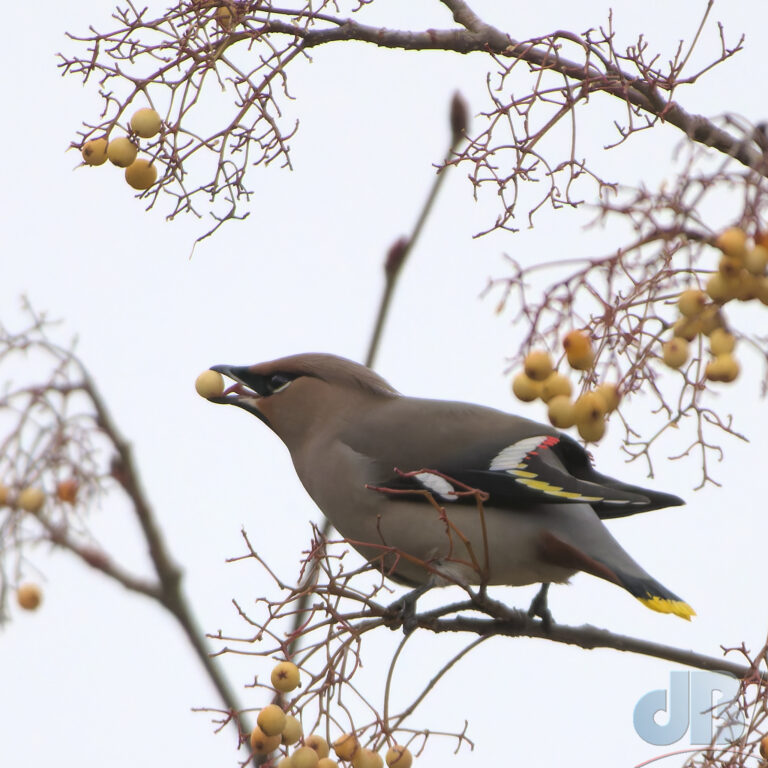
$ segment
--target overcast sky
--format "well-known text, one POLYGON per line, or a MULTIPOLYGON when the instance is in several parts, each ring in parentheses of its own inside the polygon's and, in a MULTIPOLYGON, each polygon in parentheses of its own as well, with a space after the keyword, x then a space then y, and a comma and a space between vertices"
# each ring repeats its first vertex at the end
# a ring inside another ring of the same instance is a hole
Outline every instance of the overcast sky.
MULTIPOLYGON (((194 377, 211 363, 252 363, 302 351, 324 351, 363 359, 382 285, 381 259, 392 240, 410 229, 449 137, 445 113, 452 91, 460 88, 475 114, 487 108, 484 57, 386 51, 359 44, 313 51, 313 63, 296 68, 288 114, 301 119, 301 129, 291 143, 294 171, 254 169, 249 219, 227 225, 189 254, 205 223, 191 217, 166 222, 164 208, 146 212, 114 168, 76 169, 80 157, 66 150, 82 120, 95 120, 101 107, 95 88, 58 75, 54 53, 76 50, 63 33, 112 27, 107 4, 85 0, 75 4, 44 3, 34 15, 20 2, 4 9, 3 37, 0 298, 1 322, 21 328, 20 296, 61 321, 56 340, 79 338, 78 349, 133 447, 145 486, 173 555, 185 571, 185 586, 205 631, 249 635, 230 600, 249 605, 267 586, 253 563, 225 564, 243 551, 240 529, 244 526, 267 559, 290 577, 318 517, 277 438, 241 410, 212 407, 194 394, 194 377)), ((208 717, 190 710, 219 703, 176 622, 148 600, 128 593, 63 554, 40 547, 32 553, 29 577, 43 584, 44 604, 35 614, 15 610, 0 636, 0 762, 12 768, 152 765, 235 766, 239 757, 230 734, 215 735, 208 717)), ((694 606, 698 614, 691 623, 648 611, 624 592, 583 574, 550 591, 550 604, 557 621, 601 627, 717 656, 721 645, 761 648, 767 625, 763 542, 768 531, 763 488, 765 402, 760 399, 759 360, 745 356, 743 378, 716 402, 754 442, 725 441, 725 460, 714 470, 723 485, 698 491, 698 463, 669 463, 661 450, 654 481, 640 464, 624 464, 616 428, 594 452, 600 471, 684 496, 687 506, 611 523, 611 530, 648 571, 694 606)), ((544 409, 512 400, 504 360, 516 351, 523 330, 479 296, 488 278, 507 275, 503 253, 528 262, 560 255, 601 256, 623 244, 613 230, 584 230, 588 212, 543 212, 534 228, 473 239, 497 214, 492 197, 475 204, 463 171, 452 175, 397 291, 376 368, 406 394, 473 401, 542 419, 544 409)), ((433 739, 418 765, 526 764, 546 768, 569 765, 634 766, 665 751, 644 742, 633 729, 633 707, 646 692, 667 687, 676 665, 607 650, 591 652, 537 640, 494 638, 451 672, 411 720, 413 727, 468 732, 476 747, 452 758, 453 740, 433 739)), ((745 51, 677 95, 687 110, 710 116, 729 111, 764 121, 768 4, 717 2, 700 51, 716 51, 718 19, 732 42, 746 32, 745 51)), ((613 21, 620 41, 629 45, 641 30, 665 60, 694 32, 704 3, 616 3, 613 21)), ((609 5, 598 1, 517 4, 507 11, 487 0, 474 6, 520 40, 562 28, 575 32, 606 23, 609 5)), ((661 127, 595 159, 616 181, 654 185, 667 175, 679 132, 661 127)), ((124 500, 115 493, 90 512, 90 524, 104 547, 127 567, 146 574, 149 562, 124 500)), ((424 635, 415 637, 398 670, 403 700, 468 639, 424 635)), ((366 18, 390 27, 447 27, 451 17, 440 3, 379 2, 366 18)), ((265 697, 241 687, 271 667, 265 660, 224 658, 222 663, 247 706, 262 706, 265 697)), ((582 114, 585 143, 593 126, 597 147, 607 141, 615 114, 606 98, 596 98, 582 114)), ((400 637, 385 631, 371 641, 364 681, 374 702, 381 696, 375 659, 388 658, 400 637)), ((724 197, 713 213, 713 229, 730 224, 740 202, 724 197)), ((499 589, 496 594, 513 606, 527 606, 536 588, 499 589)), ((0 371, 0 379, 34 383, 21 365, 0 371)), ((764 306, 743 318, 766 324, 764 306)), ((681 765, 680 756, 659 764, 681 765)), ((688 735, 675 748, 691 747, 688 735)))

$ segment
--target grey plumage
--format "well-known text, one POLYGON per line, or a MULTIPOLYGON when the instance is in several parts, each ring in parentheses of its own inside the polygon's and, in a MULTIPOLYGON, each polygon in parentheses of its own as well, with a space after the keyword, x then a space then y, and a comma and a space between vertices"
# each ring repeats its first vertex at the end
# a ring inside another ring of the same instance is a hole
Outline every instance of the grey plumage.
POLYGON ((386 572, 398 581, 414 585, 451 582, 520 585, 542 582, 563 582, 580 569, 621 586, 651 608, 688 619, 695 612, 638 565, 609 532, 601 520, 683 503, 678 497, 630 485, 598 474, 581 445, 549 426, 478 405, 403 397, 378 375, 363 366, 333 355, 305 354, 250 366, 213 366, 236 382, 224 395, 210 399, 243 407, 268 425, 287 444, 297 473, 309 494, 342 535, 369 560, 379 559, 386 572), (474 497, 456 495, 454 481, 488 493, 483 506, 484 527, 474 497), (428 489, 450 522, 422 497, 428 489))

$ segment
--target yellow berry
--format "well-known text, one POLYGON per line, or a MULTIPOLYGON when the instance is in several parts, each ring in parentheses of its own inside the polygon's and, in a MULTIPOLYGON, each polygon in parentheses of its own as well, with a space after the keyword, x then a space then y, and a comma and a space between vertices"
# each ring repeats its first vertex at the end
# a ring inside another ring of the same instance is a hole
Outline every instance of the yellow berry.
POLYGON ((563 345, 569 365, 576 370, 587 370, 591 368, 594 362, 594 354, 589 336, 583 331, 573 330, 566 334, 563 340, 563 345))
POLYGON ((353 768, 382 768, 383 764, 383 760, 378 753, 370 749, 364 748, 360 748, 355 754, 351 761, 353 768))
POLYGON ((746 254, 747 236, 743 229, 737 227, 732 227, 723 231, 716 239, 715 244, 721 250, 728 256, 743 260, 746 254))
POLYGON ((131 128, 140 138, 151 138, 161 131, 162 121, 159 114, 153 109, 149 108, 142 108, 135 112, 132 117, 130 123, 131 128))
POLYGON ((386 754, 386 763, 389 768, 409 768, 412 764, 413 758, 411 753, 406 746, 394 745, 389 748, 386 754))
POLYGON ((736 298, 741 301, 750 301, 757 297, 758 284, 759 278, 744 269, 742 269, 736 279, 737 283, 736 292, 736 298))
MULTIPOLYGON (((708 336, 717 328, 720 328, 725 324, 719 307, 714 304, 710 304, 702 312, 698 319, 700 326, 700 332, 708 336)), ((674 335, 678 335, 676 332, 674 335)))
POLYGON ((595 421, 602 420, 608 409, 604 397, 596 391, 588 391, 580 396, 574 403, 574 413, 576 424, 589 423, 595 421))
POLYGON ((678 300, 678 309, 683 316, 690 317, 696 317, 702 312, 707 303, 707 296, 702 290, 696 289, 688 289, 681 293, 678 300))
POLYGON ((41 489, 34 487, 27 487, 20 492, 17 498, 17 503, 18 507, 25 511, 32 513, 38 513, 45 502, 45 494, 41 489))
POLYGON ((663 354, 663 360, 666 365, 672 368, 680 368, 688 360, 689 352, 689 347, 688 343, 685 339, 678 337, 673 337, 672 339, 664 343, 662 348, 663 354))
POLYGON ((139 158, 132 162, 125 170, 125 179, 129 186, 140 191, 148 189, 156 182, 158 173, 157 167, 153 162, 144 158, 139 158))
POLYGON ((551 424, 560 429, 566 429, 572 427, 575 423, 575 418, 574 405, 568 396, 563 395, 559 395, 552 398, 548 404, 548 417, 551 424))
POLYGON ((561 395, 570 396, 572 392, 572 386, 570 380, 565 376, 556 372, 554 372, 541 383, 541 397, 544 402, 548 402, 554 397, 561 395))
POLYGON ((735 258, 725 255, 720 260, 718 266, 718 271, 726 278, 737 278, 742 268, 742 262, 735 258))
POLYGON ((524 370, 527 376, 535 381, 541 382, 549 376, 553 370, 553 365, 549 353, 544 350, 532 350, 526 357, 524 361, 524 370))
POLYGON ((277 664, 273 669, 271 673, 271 682, 273 687, 284 694, 292 691, 300 685, 300 676, 298 667, 290 661, 284 661, 277 664))
POLYGON ((304 743, 307 746, 315 750, 320 758, 326 757, 329 755, 330 749, 327 741, 321 736, 317 734, 313 734, 305 738, 304 743))
POLYGON ((291 754, 291 764, 292 768, 317 768, 319 757, 315 750, 306 746, 301 746, 291 754))
POLYGON ((710 341, 709 348, 714 356, 733 352, 736 341, 735 337, 725 329, 719 328, 712 332, 710 336, 710 341))
POLYGON ((744 264, 745 268, 751 273, 759 276, 764 274, 768 263, 768 248, 762 245, 756 245, 747 252, 744 264))
POLYGON ((217 9, 215 15, 216 21, 223 29, 228 30, 232 28, 234 21, 232 12, 227 6, 223 5, 217 9))
POLYGON ((302 735, 302 727, 300 721, 295 717, 291 715, 286 715, 286 721, 282 733, 282 744, 287 745, 291 745, 299 741, 302 735))
POLYGON ((768 735, 762 737, 759 747, 760 754, 764 759, 768 760, 768 735))
POLYGON ((606 430, 606 422, 601 418, 601 419, 588 422, 577 423, 577 427, 579 434, 585 442, 597 442, 603 437, 606 430))
POLYGON ((42 590, 37 584, 31 583, 26 583, 19 586, 16 597, 19 605, 22 609, 31 611, 38 608, 42 600, 42 590))
POLYGON ((338 768, 338 763, 334 760, 329 757, 324 757, 319 759, 318 763, 316 768, 338 768))
POLYGON ((719 304, 724 304, 737 296, 738 281, 726 278, 722 273, 716 271, 709 279, 706 286, 706 292, 713 301, 719 304))
POLYGON ((216 371, 206 370, 201 373, 197 378, 195 382, 195 388, 198 394, 205 398, 210 398, 220 396, 224 390, 224 383, 222 375, 216 371))
POLYGON ((282 735, 286 722, 286 716, 282 708, 275 704, 271 704, 264 707, 259 713, 257 717, 257 724, 262 731, 267 736, 271 736, 282 735))
POLYGON ((0 506, 7 504, 9 493, 9 488, 0 482, 0 506))
POLYGON ((731 353, 725 353, 717 356, 707 364, 705 371, 705 375, 708 380, 723 382, 732 382, 737 378, 740 370, 739 364, 731 353))
POLYGON ((702 330, 702 323, 700 317, 681 317, 672 325, 672 334, 676 337, 682 338, 688 341, 692 341, 702 330))
POLYGON ((109 142, 107 149, 107 155, 110 162, 119 167, 126 168, 132 164, 136 158, 138 151, 138 147, 131 140, 126 137, 121 137, 109 142))
POLYGON ((283 756, 277 764, 277 768, 292 768, 292 762, 290 756, 283 756))
POLYGON ((347 733, 337 739, 333 743, 333 748, 336 755, 339 759, 346 760, 350 760, 358 749, 360 747, 356 737, 353 733, 347 733))
POLYGON ((281 739, 279 735, 266 735, 258 725, 252 731, 250 737, 250 743, 252 751, 256 754, 261 755, 265 755, 270 753, 276 749, 280 744, 281 739))
POLYGON ((526 373, 522 372, 514 377, 512 383, 512 389, 515 396, 520 400, 524 402, 530 402, 535 400, 541 396, 541 382, 532 380, 526 373))
POLYGON ((613 383, 604 382, 597 387, 595 391, 599 394, 602 395, 606 403, 607 411, 609 413, 615 411, 620 402, 620 396, 618 386, 613 383))
POLYGON ((91 166, 100 166, 106 162, 108 155, 108 145, 107 138, 100 138, 87 141, 83 146, 81 150, 81 154, 84 162, 91 166))

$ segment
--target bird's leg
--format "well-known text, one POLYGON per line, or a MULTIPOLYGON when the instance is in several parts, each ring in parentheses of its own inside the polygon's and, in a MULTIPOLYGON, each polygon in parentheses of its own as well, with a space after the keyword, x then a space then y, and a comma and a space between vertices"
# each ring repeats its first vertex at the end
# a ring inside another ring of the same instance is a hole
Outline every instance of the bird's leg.
POLYGON ((389 611, 395 614, 397 618, 402 625, 404 634, 408 635, 416 628, 415 613, 416 603, 419 597, 426 593, 432 586, 431 584, 424 584, 410 591, 397 600, 389 606, 389 611))
POLYGON ((554 623, 552 616, 547 604, 547 596, 550 583, 542 583, 541 587, 531 603, 527 613, 529 617, 540 617, 546 630, 554 623))

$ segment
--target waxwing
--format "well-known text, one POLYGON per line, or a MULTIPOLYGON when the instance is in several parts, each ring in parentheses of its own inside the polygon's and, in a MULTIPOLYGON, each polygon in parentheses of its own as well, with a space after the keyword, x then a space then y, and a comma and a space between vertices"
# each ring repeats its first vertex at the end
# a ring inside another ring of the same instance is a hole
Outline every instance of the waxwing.
POLYGON ((212 369, 234 380, 234 384, 210 401, 235 405, 259 417, 286 445, 303 486, 340 534, 367 559, 378 563, 388 577, 410 586, 450 584, 522 585, 565 581, 581 570, 624 588, 649 608, 689 619, 695 611, 643 570, 610 534, 603 520, 684 503, 676 496, 631 485, 596 473, 588 453, 574 440, 551 427, 493 409, 466 403, 404 397, 371 369, 329 354, 302 354, 249 366, 216 365, 212 369), (467 488, 486 493, 482 503, 467 488))

